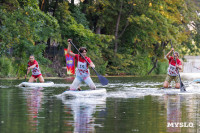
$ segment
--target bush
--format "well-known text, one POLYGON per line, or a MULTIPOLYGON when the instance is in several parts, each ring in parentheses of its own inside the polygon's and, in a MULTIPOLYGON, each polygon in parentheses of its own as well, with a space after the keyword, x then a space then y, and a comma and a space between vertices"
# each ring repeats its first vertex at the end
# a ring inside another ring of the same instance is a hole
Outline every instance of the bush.
POLYGON ((0 69, 1 67, 0 72, 0 77, 9 77, 13 76, 13 73, 11 72, 13 72, 12 59, 10 59, 6 57, 2 56, 4 57, 0 57, 0 69))
POLYGON ((153 73, 158 74, 166 74, 167 72, 167 70, 168 66, 169 66, 167 61, 165 62, 158 62, 157 67, 153 72, 153 73))

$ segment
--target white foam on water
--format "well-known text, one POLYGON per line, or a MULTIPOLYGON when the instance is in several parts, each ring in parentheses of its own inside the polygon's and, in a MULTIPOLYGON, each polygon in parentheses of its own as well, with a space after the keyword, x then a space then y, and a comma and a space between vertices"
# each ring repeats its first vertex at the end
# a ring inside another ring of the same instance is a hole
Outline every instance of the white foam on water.
POLYGON ((135 93, 134 95, 129 92, 125 91, 119 91, 115 92, 109 92, 107 93, 107 97, 114 98, 137 98, 145 96, 144 93, 135 93))
POLYGON ((162 96, 166 94, 196 94, 196 92, 188 92, 190 91, 184 92, 180 92, 180 90, 178 89, 163 89, 159 90, 158 88, 135 88, 129 89, 131 88, 126 89, 126 88, 122 91, 123 90, 113 92, 109 92, 107 93, 107 97, 118 98, 136 98, 143 97, 148 95, 157 96, 162 96))
POLYGON ((142 86, 153 86, 162 85, 164 83, 158 82, 138 82, 140 83, 136 83, 135 85, 142 86))
POLYGON ((0 88, 9 88, 11 86, 0 86, 0 88))
MULTIPOLYGON (((200 94, 200 84, 195 84, 191 81, 185 81, 184 84, 186 87, 186 92, 181 92, 180 89, 159 89, 158 85, 160 86, 164 83, 162 82, 143 82, 133 83, 132 85, 128 84, 129 85, 123 84, 125 85, 119 84, 115 84, 110 85, 114 88, 118 88, 116 90, 109 92, 107 92, 107 97, 120 98, 134 98, 143 97, 148 95, 157 96, 162 96, 167 94, 176 95, 189 95, 200 94), (139 87, 134 87, 136 86, 141 86, 139 87)), ((110 89, 110 86, 109 87, 110 89)))
MULTIPOLYGON (((180 73, 180 76, 185 79, 190 80, 199 79, 200 77, 200 73, 180 73)), ((195 69, 194 67, 193 71, 195 69)), ((197 71, 200 72, 200 70, 197 71)))
POLYGON ((50 86, 54 88, 61 87, 68 87, 72 84, 55 84, 52 86, 50 86))
MULTIPOLYGON (((186 92, 181 92, 180 89, 158 89, 161 88, 157 86, 162 86, 163 82, 135 82, 126 84, 120 83, 111 83, 104 87, 105 90, 107 87, 107 92, 104 94, 95 95, 93 94, 87 93, 83 95, 84 94, 75 93, 72 95, 76 98, 84 98, 88 97, 89 98, 93 98, 101 96, 101 97, 116 98, 138 98, 150 95, 153 96, 162 96, 167 94, 178 95, 189 95, 200 94, 200 84, 196 84, 191 81, 185 81, 183 82, 186 87, 186 92)), ((70 86, 70 84, 55 84, 55 86, 70 86)), ((62 94, 57 95, 57 97, 63 97, 64 95, 64 93, 62 94)), ((97 84, 97 88, 103 87, 102 86, 101 84, 97 84)), ((175 83, 170 84, 173 86, 174 84, 175 83)), ((85 86, 87 85, 82 85, 85 86)))

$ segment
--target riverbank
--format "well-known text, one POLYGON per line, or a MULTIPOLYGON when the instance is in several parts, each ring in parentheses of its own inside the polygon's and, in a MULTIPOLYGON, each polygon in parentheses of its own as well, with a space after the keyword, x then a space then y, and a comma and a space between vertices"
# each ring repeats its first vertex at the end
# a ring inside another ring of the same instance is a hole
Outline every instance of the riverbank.
MULTIPOLYGON (((153 77, 164 76, 166 75, 163 74, 159 75, 151 75, 143 76, 129 75, 111 75, 103 76, 107 78, 108 76, 108 78, 117 77, 123 77, 121 78, 126 77, 135 77, 133 78, 138 77, 138 78, 141 77, 153 77)), ((65 77, 44 77, 44 79, 64 79, 72 77, 76 77, 74 76, 67 76, 65 77)), ((11 78, 5 77, 7 78, 0 78, 0 80, 4 80, 2 79, 7 80, 22 80, 25 78, 19 78, 9 77, 11 78)), ((90 76, 93 77, 99 77, 97 76, 90 76)))

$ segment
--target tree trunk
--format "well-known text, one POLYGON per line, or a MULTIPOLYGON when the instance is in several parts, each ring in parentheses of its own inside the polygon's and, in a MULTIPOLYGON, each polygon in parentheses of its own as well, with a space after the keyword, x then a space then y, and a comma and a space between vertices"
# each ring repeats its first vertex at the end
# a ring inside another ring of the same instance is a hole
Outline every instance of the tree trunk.
POLYGON ((84 6, 83 5, 82 11, 85 15, 86 13, 87 7, 86 7, 88 3, 89 5, 89 0, 85 0, 82 2, 84 6))
POLYGON ((71 0, 71 3, 74 7, 74 0, 71 0))
POLYGON ((98 26, 96 29, 96 34, 101 34, 101 27, 98 26))
POLYGON ((148 72, 148 75, 152 73, 151 72, 157 67, 158 60, 156 59, 155 59, 154 65, 152 69, 148 72))
POLYGON ((57 7, 58 7, 58 0, 56 0, 56 2, 54 6, 53 12, 53 16, 55 16, 55 12, 57 7))
POLYGON ((156 56, 155 57, 153 62, 154 66, 153 67, 148 73, 148 76, 157 66, 158 61, 157 57, 161 56, 159 50, 158 50, 160 46, 163 51, 166 45, 167 47, 167 45, 169 41, 162 41, 159 47, 159 43, 155 44, 153 44, 154 48, 154 52, 156 56))
POLYGON ((114 52, 116 55, 118 48, 118 39, 119 25, 121 17, 122 9, 123 2, 121 2, 120 9, 120 11, 119 11, 116 25, 115 34, 115 43, 114 52))

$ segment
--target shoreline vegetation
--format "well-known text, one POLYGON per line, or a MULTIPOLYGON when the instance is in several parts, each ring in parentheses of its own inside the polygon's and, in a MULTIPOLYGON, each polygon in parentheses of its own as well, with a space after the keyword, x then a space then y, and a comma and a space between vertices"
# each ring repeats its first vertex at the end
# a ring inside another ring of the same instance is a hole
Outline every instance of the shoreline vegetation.
MULTIPOLYGON (((103 76, 107 78, 112 77, 110 78, 114 77, 118 77, 120 78, 127 77, 143 77, 141 76, 127 75, 115 75, 111 76, 103 76)), ((44 79, 66 79, 71 77, 75 77, 75 75, 73 76, 59 77, 44 77, 44 79)), ((22 80, 25 78, 19 77, 21 78, 17 78, 11 77, 13 78, 0 78, 0 80, 22 80)), ((144 76, 147 77, 153 77, 156 76, 154 77, 161 76, 167 76, 163 74, 159 74, 161 75, 154 75, 144 76)), ((98 76, 91 76, 93 79, 93 77, 98 78, 98 76)), ((28 79, 27 80, 28 82, 28 79)))
MULTIPOLYGON (((38 62, 44 77, 66 77, 66 70, 61 69, 67 65, 64 54, 64 48, 68 47, 67 39, 71 38, 74 44, 78 47, 87 47, 88 51, 87 55, 89 56, 96 66, 95 70, 102 75, 118 75, 126 76, 130 75, 137 76, 155 75, 166 74, 168 63, 164 57, 171 47, 169 42, 172 41, 175 50, 179 52, 181 58, 184 60, 184 55, 200 55, 200 28, 198 25, 200 21, 199 15, 200 3, 196 0, 181 0, 171 1, 149 0, 145 1, 137 0, 119 1, 107 0, 103 1, 87 0, 82 1, 78 4, 73 3, 75 2, 53 0, 46 2, 42 0, 31 0, 27 1, 21 0, 0 1, 0 78, 21 78, 25 75, 29 56, 33 54, 38 62)), ((90 75, 96 75, 92 70, 90 75)), ((72 48, 72 51, 76 54, 76 50, 72 48)))

